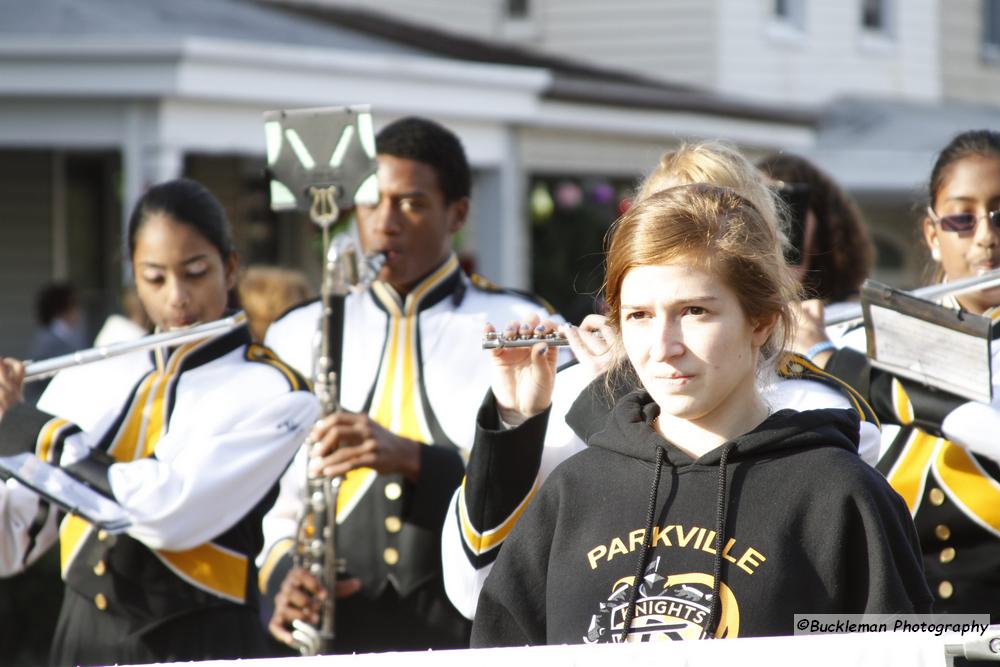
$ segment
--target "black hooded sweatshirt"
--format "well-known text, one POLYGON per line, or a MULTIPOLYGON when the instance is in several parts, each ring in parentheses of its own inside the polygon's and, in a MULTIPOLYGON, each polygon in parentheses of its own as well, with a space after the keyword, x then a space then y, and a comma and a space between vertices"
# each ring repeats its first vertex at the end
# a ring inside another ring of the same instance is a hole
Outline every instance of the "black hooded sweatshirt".
POLYGON ((588 436, 588 448, 564 462, 551 474, 503 546, 480 597, 472 634, 472 646, 620 642, 630 627, 630 641, 792 634, 795 613, 922 613, 930 611, 931 597, 925 582, 914 528, 905 504, 880 475, 857 457, 858 415, 849 410, 779 411, 751 431, 694 460, 659 435, 651 425, 660 409, 645 391, 636 391, 620 399, 601 430, 594 420, 603 413, 598 404, 573 411, 567 419, 577 432, 588 436))

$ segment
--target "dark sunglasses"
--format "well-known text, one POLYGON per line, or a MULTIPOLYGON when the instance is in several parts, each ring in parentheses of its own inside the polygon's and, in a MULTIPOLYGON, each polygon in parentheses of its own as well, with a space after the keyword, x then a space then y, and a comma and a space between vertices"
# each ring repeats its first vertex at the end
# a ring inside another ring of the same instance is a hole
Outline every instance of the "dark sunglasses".
MULTIPOLYGON (((959 233, 964 233, 972 231, 975 227, 977 222, 982 216, 970 213, 961 213, 938 216, 929 206, 927 212, 931 219, 940 226, 942 230, 959 233)), ((1000 229, 1000 210, 988 211, 986 215, 994 229, 1000 229)))

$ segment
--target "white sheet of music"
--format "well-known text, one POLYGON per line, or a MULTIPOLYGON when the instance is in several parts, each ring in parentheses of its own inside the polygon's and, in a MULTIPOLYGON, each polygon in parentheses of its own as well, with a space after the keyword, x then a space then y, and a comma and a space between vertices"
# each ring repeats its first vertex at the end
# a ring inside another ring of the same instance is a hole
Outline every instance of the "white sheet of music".
POLYGON ((884 307, 871 304, 871 314, 876 349, 869 351, 873 364, 907 378, 927 384, 973 400, 989 403, 992 397, 990 339, 965 333, 884 307))
POLYGON ((117 533, 126 530, 131 523, 124 509, 117 503, 75 479, 57 467, 44 462, 31 454, 23 453, 14 456, 0 457, 0 469, 5 476, 10 476, 68 512, 78 515, 111 533, 117 533))

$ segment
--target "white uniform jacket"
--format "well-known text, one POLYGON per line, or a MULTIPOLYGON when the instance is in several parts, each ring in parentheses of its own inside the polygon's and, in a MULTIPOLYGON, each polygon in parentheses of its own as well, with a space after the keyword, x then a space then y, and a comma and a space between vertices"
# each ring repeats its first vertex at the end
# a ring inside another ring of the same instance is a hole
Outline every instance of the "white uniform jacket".
MULTIPOLYGON (((451 496, 464 474, 464 462, 473 443, 476 411, 490 384, 490 355, 480 347, 486 322, 500 326, 536 314, 548 317, 546 304, 522 294, 503 290, 464 275, 454 255, 401 299, 388 284, 377 282, 365 293, 348 295, 345 302, 345 327, 340 407, 353 412, 366 412, 390 431, 430 446, 421 447, 420 479, 414 484, 397 475, 378 475, 370 469, 352 470, 341 487, 338 509, 338 555, 344 558, 348 572, 362 580, 365 594, 375 598, 390 584, 403 598, 440 573, 440 531, 451 496)), ((289 549, 293 543, 306 475, 306 453, 304 447, 282 480, 279 499, 264 521, 266 550, 260 556, 262 592, 274 593, 290 566, 289 549)), ((292 310, 269 327, 265 341, 301 372, 311 372, 313 342, 319 327, 321 304, 316 301, 292 310)))
POLYGON ((128 618, 138 629, 161 616, 221 599, 251 606, 256 602, 254 557, 262 541, 259 524, 264 511, 275 496, 275 484, 318 415, 318 403, 303 378, 266 348, 252 343, 245 324, 225 335, 180 346, 169 352, 137 352, 62 372, 52 381, 37 409, 20 404, 0 419, 0 452, 32 451, 40 458, 57 465, 123 506, 132 522, 125 535, 110 538, 79 517, 62 515, 12 478, 0 486, 0 574, 19 572, 59 539, 63 574, 69 586, 92 601, 100 593, 99 610, 122 614, 117 596, 130 595, 128 618), (150 587, 164 590, 163 599, 156 599, 150 587))

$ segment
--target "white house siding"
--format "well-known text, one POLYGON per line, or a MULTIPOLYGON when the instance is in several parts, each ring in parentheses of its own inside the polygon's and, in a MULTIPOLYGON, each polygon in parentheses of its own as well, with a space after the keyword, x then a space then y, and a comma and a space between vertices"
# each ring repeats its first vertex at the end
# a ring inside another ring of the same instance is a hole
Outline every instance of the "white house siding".
POLYGON ((523 169, 528 174, 542 173, 587 175, 600 174, 607 176, 638 177, 651 170, 662 153, 678 143, 655 137, 597 136, 587 133, 561 129, 523 128, 519 133, 519 142, 523 169))
POLYGON ((942 45, 942 72, 944 95, 947 99, 1000 106, 1000 59, 986 59, 983 54, 983 3, 979 0, 948 0, 939 7, 942 45))
POLYGON ((602 0, 546 0, 533 3, 537 6, 537 39, 533 45, 543 50, 602 66, 622 69, 669 81, 711 88, 716 68, 717 0, 625 0, 617 2, 602 0))
POLYGON ((869 95, 916 100, 933 100, 939 97, 938 44, 935 19, 937 0, 897 0, 893 1, 894 18, 890 36, 883 38, 865 32, 860 26, 860 5, 859 1, 823 2, 804 0, 804 23, 800 32, 772 18, 773 3, 768 0, 719 0, 719 22, 717 90, 775 102, 820 104, 838 95, 869 95))

